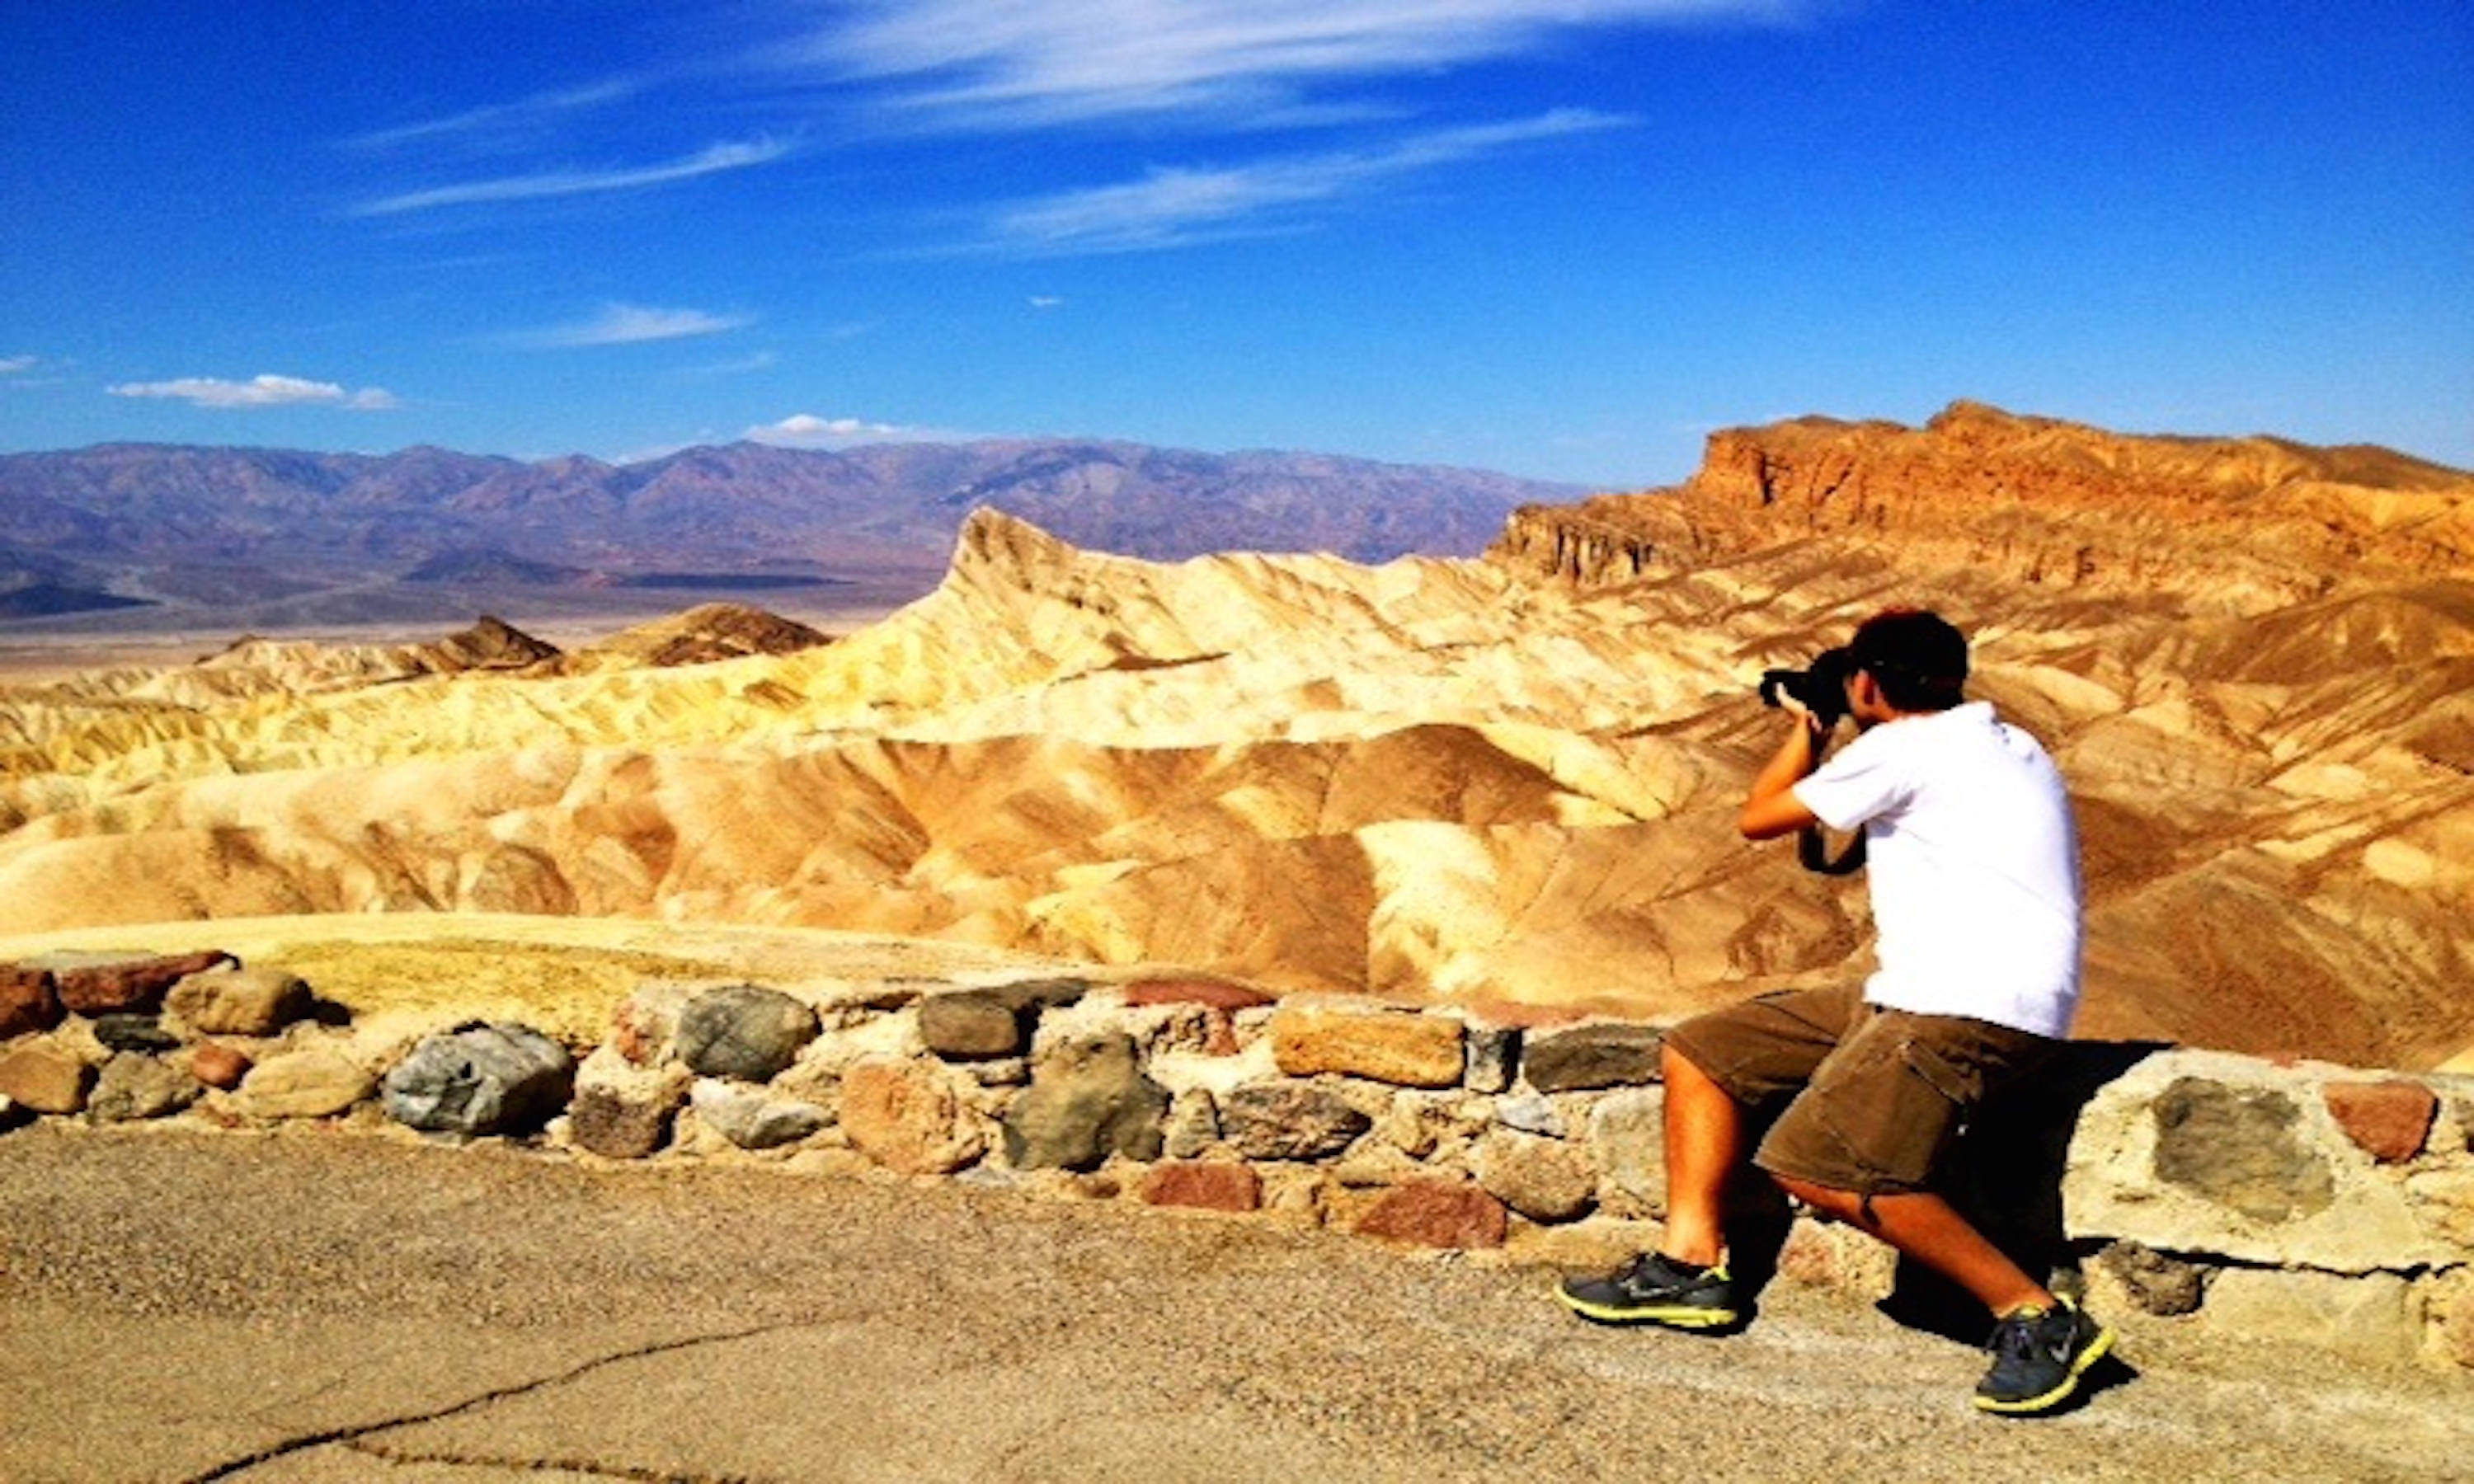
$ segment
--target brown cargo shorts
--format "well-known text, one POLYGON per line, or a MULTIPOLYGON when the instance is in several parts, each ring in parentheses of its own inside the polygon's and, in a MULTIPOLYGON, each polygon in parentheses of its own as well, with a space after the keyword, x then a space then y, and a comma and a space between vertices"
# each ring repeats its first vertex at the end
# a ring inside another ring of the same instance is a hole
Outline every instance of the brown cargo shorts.
POLYGON ((1831 1188, 1873 1195, 1928 1189, 1939 1162, 1970 1113, 1987 1094, 2025 1074, 2060 1044, 2054 1040, 1979 1020, 1881 1008, 1865 1003, 1859 987, 1772 993, 1674 1026, 1665 1042, 1749 1109, 1784 1105, 1752 1158, 1764 1170, 1831 1188))

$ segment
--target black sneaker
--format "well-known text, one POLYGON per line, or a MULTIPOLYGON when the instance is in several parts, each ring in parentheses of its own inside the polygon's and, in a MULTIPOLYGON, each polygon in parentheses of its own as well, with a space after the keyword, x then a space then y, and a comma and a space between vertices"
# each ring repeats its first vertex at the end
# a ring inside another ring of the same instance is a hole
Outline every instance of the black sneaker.
POLYGON ((1986 1346, 1995 1359, 1976 1391, 1975 1405, 1981 1410, 2005 1415, 2033 1415, 2058 1408, 2077 1391, 2080 1376, 2113 1348, 2114 1334, 2064 1298, 2052 1310, 2025 1309, 2000 1320, 1986 1346))
POLYGON ((1580 1315, 1605 1324, 1645 1323, 1688 1329, 1706 1329, 1733 1326, 1739 1320, 1731 1280, 1724 1264, 1696 1273, 1688 1272, 1653 1251, 1605 1278, 1565 1280, 1558 1291, 1561 1302, 1580 1315))

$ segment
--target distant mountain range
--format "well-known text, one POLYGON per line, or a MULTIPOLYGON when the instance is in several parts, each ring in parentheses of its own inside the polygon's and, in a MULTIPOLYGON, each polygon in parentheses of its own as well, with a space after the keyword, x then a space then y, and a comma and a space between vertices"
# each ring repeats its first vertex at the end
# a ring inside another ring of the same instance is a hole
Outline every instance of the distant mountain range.
POLYGON ((1588 491, 1477 470, 1392 465, 1309 453, 1206 454, 1112 442, 1044 440, 878 445, 830 453, 742 443, 618 467, 577 456, 532 463, 422 446, 380 456, 232 447, 113 444, 65 451, 0 455, 0 620, 50 619, 151 606, 155 621, 182 612, 400 617, 439 606, 419 589, 607 596, 644 587, 756 596, 801 585, 869 583, 925 589, 945 567, 956 533, 974 508, 995 507, 1090 548, 1165 561, 1232 550, 1327 552, 1367 562, 1407 555, 1468 556, 1485 548, 1518 505, 1577 499, 1588 491))

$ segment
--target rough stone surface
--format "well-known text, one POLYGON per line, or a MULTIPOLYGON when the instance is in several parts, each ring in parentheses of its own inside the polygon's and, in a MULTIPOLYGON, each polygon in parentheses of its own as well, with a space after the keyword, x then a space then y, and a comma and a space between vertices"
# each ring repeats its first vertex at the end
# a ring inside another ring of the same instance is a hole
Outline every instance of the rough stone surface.
POLYGON ((1567 1135, 1568 1127, 1552 1100, 1539 1093, 1527 1092, 1503 1097, 1495 1103, 1494 1120, 1503 1127, 1522 1132, 1559 1137, 1567 1135))
POLYGON ((1113 1154, 1146 1161, 1159 1157, 1164 1137, 1161 1125, 1169 1106, 1168 1092, 1145 1074, 1130 1037, 1111 1034, 1068 1041, 1055 1048, 1035 1065, 1031 1087, 1018 1097, 1003 1122, 1007 1156, 1015 1168, 1057 1167, 1072 1170, 1092 1170, 1113 1154))
POLYGON ((40 1114, 69 1114, 84 1111, 94 1077, 94 1069, 65 1048, 45 1041, 34 1041, 0 1053, 0 1096, 40 1114))
POLYGON ((127 1013, 109 1013, 94 1017, 91 1030, 97 1041, 113 1052, 156 1053, 173 1050, 181 1044, 180 1038, 165 1028, 158 1016, 146 1014, 127 1013))
POLYGON ((675 1063, 650 1067, 638 1065, 612 1042, 594 1050, 577 1069, 575 1092, 568 1111, 568 1137, 577 1147, 603 1158, 626 1160, 647 1158, 670 1140, 676 1114, 685 1102, 692 1077, 675 1063))
POLYGON ((1223 1136, 1235 1150, 1249 1159, 1292 1161, 1323 1159, 1339 1154, 1368 1131, 1372 1120, 1335 1093, 1303 1082, 1251 1084, 1232 1089, 1219 1100, 1223 1136))
POLYGON ((334 1046, 317 1045, 285 1052, 262 1060, 246 1074, 238 1092, 240 1111, 253 1116, 271 1118, 317 1118, 342 1113, 371 1095, 376 1085, 374 1075, 334 1046))
POLYGON ((1190 1160, 1203 1153, 1220 1140, 1221 1133, 1217 1105, 1209 1091, 1201 1088, 1187 1088, 1173 1094, 1163 1132, 1163 1154, 1171 1160, 1190 1160))
POLYGON ((539 1128, 566 1106, 572 1089, 574 1065, 565 1048, 529 1027, 502 1022, 471 1026, 424 1040, 386 1074, 380 1089, 386 1113, 397 1121, 421 1131, 473 1137, 528 1132, 539 1128))
POLYGON ((1073 1006, 1079 1003, 1094 988, 1093 982, 1085 978, 1066 976, 1027 979, 995 986, 982 992, 995 996, 1003 1003, 1025 1015, 1073 1006))
POLYGON ((1460 1085, 1466 1063, 1462 1023, 1450 1017, 1330 1004, 1283 1004, 1272 1018, 1275 1062, 1283 1073, 1298 1077, 1328 1073, 1356 1076, 1402 1087, 1442 1088, 1460 1085))
POLYGON ((2133 1240, 2112 1243, 2098 1256, 2098 1262, 2117 1281, 2140 1311, 2162 1316, 2184 1315, 2198 1310, 2206 1293, 2205 1272, 2198 1265, 2160 1253, 2133 1240))
POLYGON ((2201 1078, 2183 1078, 2168 1088, 2151 1108, 2157 1130, 2153 1170, 2157 1178, 2260 1222, 2280 1222, 2326 1210, 2334 1198, 2334 1179, 2324 1158, 2306 1143, 2297 1131, 2300 1110, 2289 1096, 2272 1090, 2242 1090, 2201 1078))
POLYGON ((60 1023, 66 1010, 58 997, 51 972, 38 968, 0 964, 0 1041, 48 1030, 60 1023))
POLYGON ((2230 1332, 2316 1347, 2374 1360, 2417 1354, 2421 1349, 2421 1327, 2409 1282, 2391 1273, 2344 1276, 2313 1272, 2237 1268, 2219 1273, 2211 1283, 2203 1311, 2214 1324, 2230 1332))
POLYGON ((2474 1371, 2474 1269, 2461 1269, 2443 1279, 2437 1284, 2434 1302, 2438 1320, 2437 1336, 2443 1355, 2460 1367, 2474 1371))
POLYGON ((1582 1216, 1594 1205, 1598 1173, 1585 1151, 1565 1141, 1509 1131, 1493 1131, 1478 1141, 1471 1165, 1481 1186, 1519 1214, 1540 1222, 1564 1222, 1582 1216))
POLYGON ((1262 1182, 1258 1173, 1247 1164, 1220 1161, 1178 1161, 1155 1165, 1144 1175, 1139 1191, 1141 1199, 1149 1205, 1194 1208, 1231 1212, 1250 1212, 1262 1205, 1262 1182))
POLYGON ((1508 1214, 1502 1203, 1477 1185, 1443 1180, 1419 1180, 1402 1184, 1384 1194, 1356 1225, 1358 1233, 1431 1247, 1456 1249, 1489 1249, 1503 1246, 1508 1230, 1508 1214))
POLYGON ((253 1059, 245 1052, 220 1042, 208 1041, 198 1044, 191 1053, 189 1067, 191 1075, 201 1084, 210 1089, 229 1090, 239 1087, 253 1065, 253 1059))
POLYGON ((959 1059, 989 1059, 1020 1056, 1028 1048, 1029 1037, 1020 1009, 992 991, 962 991, 929 995, 920 1001, 917 1012, 919 1032, 929 1051, 939 1056, 959 1059))
POLYGON ((2474 1255, 2474 1168, 2454 1168, 2424 1171, 2409 1177, 2405 1185, 2416 1210, 2430 1228, 2469 1255, 2474 1255))
POLYGON ((271 1037, 287 1024, 309 1016, 315 1001, 307 982, 288 971, 262 968, 225 968, 187 975, 172 986, 165 998, 166 1011, 200 1034, 271 1037))
POLYGON ((1497 1094, 1510 1089, 1517 1076, 1522 1036, 1520 1030, 1510 1026, 1470 1024, 1466 1029, 1467 1067, 1463 1081, 1471 1091, 1497 1094))
POLYGON ((1587 1140, 1594 1162, 1601 1172, 1606 1198, 1623 1197, 1617 1215, 1664 1215, 1666 1195, 1663 1145, 1664 1089, 1661 1087, 1614 1091, 1598 1100, 1590 1111, 1587 1140))
POLYGON ((159 1117, 183 1110, 203 1095, 204 1088, 188 1072, 162 1058, 137 1053, 117 1054, 102 1067, 88 1099, 87 1114, 99 1122, 133 1121, 159 1117))
POLYGON ((906 1063, 873 1062, 854 1065, 843 1075, 839 1124, 853 1146, 880 1165, 906 1174, 950 1174, 977 1161, 986 1149, 984 1136, 965 1120, 955 1087, 945 1079, 906 1063))
POLYGON ((2438 1098, 2428 1087, 2411 1080, 2399 1078, 2374 1082, 2331 1083, 2322 1089, 2328 1110, 2350 1138, 2379 1161, 2392 1163, 2410 1160, 2421 1151, 2438 1113, 2438 1098))
POLYGON ((1606 1023, 1586 1025, 1530 1038, 1522 1058, 1522 1071, 1532 1088, 1546 1092, 1648 1085, 1660 1082, 1663 1032, 1658 1027, 1633 1023, 1606 1023))
POLYGON ((94 1016, 115 1012, 153 1013, 159 1010, 170 988, 187 975, 234 965, 237 961, 228 953, 210 950, 198 953, 142 958, 61 968, 54 971, 56 988, 62 1005, 76 1014, 94 1016))
POLYGON ((788 1067, 800 1052, 819 1032, 820 1024, 813 1008, 779 991, 752 985, 737 985, 705 992, 689 1002, 678 1014, 674 1043, 677 1056, 697 1075, 766 1082, 788 1067))
POLYGON ((1229 981, 1196 979, 1145 979, 1128 985, 1124 992, 1126 1005, 1132 1007, 1182 1004, 1196 1004, 1231 1013, 1276 1003, 1276 996, 1251 986, 1229 981))
POLYGON ((742 1149, 757 1150, 772 1149, 804 1140, 830 1125, 831 1117, 824 1109, 804 1101, 774 1096, 756 1087, 709 1077, 695 1082, 691 1100, 698 1119, 742 1149))

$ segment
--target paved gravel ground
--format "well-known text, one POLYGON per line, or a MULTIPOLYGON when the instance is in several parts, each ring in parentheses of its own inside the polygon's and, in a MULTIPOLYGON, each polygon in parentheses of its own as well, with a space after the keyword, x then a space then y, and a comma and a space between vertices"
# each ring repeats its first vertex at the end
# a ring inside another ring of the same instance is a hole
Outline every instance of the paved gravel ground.
POLYGON ((1447 1259, 1269 1222, 1041 1201, 948 1185, 809 1178, 758 1168, 589 1166, 550 1155, 309 1130, 259 1135, 40 1126, 0 1138, 0 1480, 480 1484, 500 1480, 1198 1481, 1719 1480, 2429 1480, 2474 1477, 2474 1381, 2424 1372, 2374 1372, 2267 1347, 2212 1347, 2161 1322, 2135 1330, 2126 1366, 2083 1408, 2024 1424, 1977 1417, 1965 1401, 1982 1358, 1838 1295, 1779 1284, 1752 1330, 1724 1340, 1589 1327, 1549 1302, 1550 1274, 1479 1259, 1447 1259))

